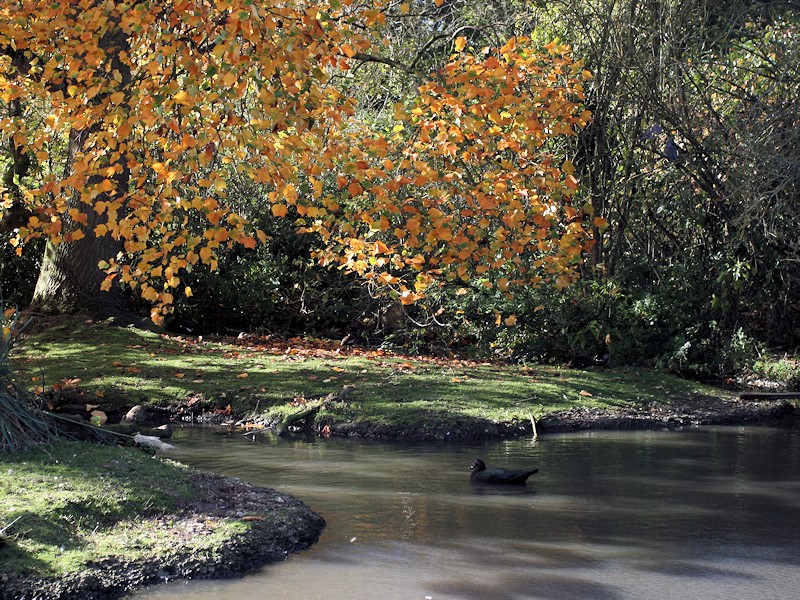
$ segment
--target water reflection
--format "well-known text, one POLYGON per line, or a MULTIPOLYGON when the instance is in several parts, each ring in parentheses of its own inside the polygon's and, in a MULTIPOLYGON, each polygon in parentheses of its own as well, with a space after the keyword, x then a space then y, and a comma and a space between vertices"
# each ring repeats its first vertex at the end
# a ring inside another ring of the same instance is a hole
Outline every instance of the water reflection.
POLYGON ((199 429, 178 431, 174 439, 180 460, 294 494, 325 516, 329 526, 313 549, 239 580, 223 582, 191 582, 157 586, 132 596, 138 599, 295 598, 469 599, 576 598, 729 598, 732 590, 768 598, 792 597, 800 585, 800 541, 800 432, 753 428, 721 428, 680 432, 600 432, 551 436, 544 439, 458 445, 402 445, 340 440, 282 440, 266 435, 253 440, 238 434, 199 429), (478 456, 492 466, 540 468, 525 486, 495 487, 470 484, 468 466, 478 456))

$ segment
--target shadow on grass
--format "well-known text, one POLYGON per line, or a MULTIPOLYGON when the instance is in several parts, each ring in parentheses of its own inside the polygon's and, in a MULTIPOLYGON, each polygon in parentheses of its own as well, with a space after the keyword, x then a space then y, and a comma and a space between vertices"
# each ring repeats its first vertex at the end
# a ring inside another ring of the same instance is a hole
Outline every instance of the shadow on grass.
POLYGON ((293 340, 267 345, 242 346, 233 340, 204 340, 164 336, 134 329, 94 325, 71 332, 50 332, 29 338, 16 350, 15 363, 22 380, 38 384, 43 374, 45 387, 65 380, 103 398, 97 402, 105 411, 112 405, 130 406, 137 403, 176 404, 198 395, 222 408, 230 404, 235 415, 244 415, 255 409, 282 414, 292 411, 287 402, 296 397, 312 398, 341 390, 344 384, 356 387, 349 411, 369 420, 390 414, 405 421, 415 412, 424 417, 427 411, 464 417, 511 422, 575 407, 605 409, 666 400, 677 395, 688 394, 695 384, 645 371, 623 370, 574 370, 543 366, 525 366, 391 355, 364 350, 315 349, 307 344, 293 347, 293 340))

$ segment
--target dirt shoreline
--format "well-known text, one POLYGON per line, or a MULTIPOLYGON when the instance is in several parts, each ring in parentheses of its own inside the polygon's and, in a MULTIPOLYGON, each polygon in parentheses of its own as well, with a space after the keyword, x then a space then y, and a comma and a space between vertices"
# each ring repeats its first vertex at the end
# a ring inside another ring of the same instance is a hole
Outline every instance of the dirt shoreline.
POLYGON ((160 520, 179 532, 178 537, 202 535, 207 522, 222 518, 242 518, 251 524, 246 532, 227 540, 220 546, 200 551, 185 549, 177 538, 174 546, 147 560, 127 561, 122 557, 113 557, 100 561, 80 574, 66 577, 39 577, 0 573, 0 600, 115 600, 135 589, 149 584, 177 579, 219 579, 240 575, 271 562, 283 560, 291 553, 308 548, 317 541, 325 525, 325 520, 296 498, 268 488, 256 487, 240 480, 198 471, 192 478, 199 496, 178 515, 161 515, 160 520))
MULTIPOLYGON (((749 401, 738 399, 696 395, 691 398, 663 403, 613 409, 598 409, 578 408, 541 415, 535 419, 537 435, 590 430, 635 430, 674 429, 692 426, 715 425, 761 425, 795 427, 800 426, 800 412, 794 403, 784 400, 749 401)), ((531 420, 502 422, 478 418, 434 413, 425 414, 415 425, 360 422, 338 422, 321 411, 312 422, 295 430, 336 437, 370 438, 394 441, 460 441, 504 439, 534 435, 531 420)), ((261 423, 267 427, 273 424, 261 423)))

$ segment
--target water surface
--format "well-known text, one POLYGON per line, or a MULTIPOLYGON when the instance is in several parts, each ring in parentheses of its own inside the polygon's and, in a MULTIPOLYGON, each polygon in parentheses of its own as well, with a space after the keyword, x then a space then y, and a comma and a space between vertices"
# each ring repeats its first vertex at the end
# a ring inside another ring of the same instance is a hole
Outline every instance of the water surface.
POLYGON ((176 456, 180 461, 294 494, 326 518, 328 525, 317 546, 241 579, 210 582, 176 582, 152 587, 130 596, 138 600, 273 599, 494 599, 498 600, 582 598, 605 599, 727 598, 750 593, 762 600, 797 597, 800 579, 800 432, 760 428, 720 428, 674 432, 598 432, 547 436, 541 439, 453 445, 397 444, 342 440, 286 440, 265 436, 255 438, 198 427, 175 433, 176 456), (478 456, 490 465, 540 468, 526 486, 494 487, 470 485, 467 467, 478 456))

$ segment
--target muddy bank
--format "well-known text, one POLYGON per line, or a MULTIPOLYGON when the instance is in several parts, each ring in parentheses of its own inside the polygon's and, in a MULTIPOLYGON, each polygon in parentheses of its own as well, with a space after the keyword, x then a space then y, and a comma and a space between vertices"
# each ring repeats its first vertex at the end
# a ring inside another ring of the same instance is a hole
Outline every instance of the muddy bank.
POLYGON ((266 488, 256 487, 240 480, 207 473, 196 473, 192 479, 198 493, 195 500, 185 506, 180 514, 162 516, 152 520, 155 527, 163 527, 173 533, 173 544, 146 560, 127 561, 122 557, 111 557, 98 562, 79 574, 65 577, 41 577, 0 574, 0 600, 112 600, 146 584, 184 578, 202 579, 223 578, 242 574, 267 563, 282 560, 289 554, 307 548, 317 541, 325 525, 324 519, 294 497, 266 488), (182 540, 204 535, 213 530, 215 520, 223 518, 241 519, 250 525, 246 531, 224 541, 221 545, 190 551, 183 547, 182 540))
POLYGON ((592 429, 632 430, 643 429, 665 429, 707 425, 761 425, 795 427, 798 423, 798 413, 795 405, 784 400, 760 401, 749 401, 702 396, 696 396, 690 399, 667 404, 649 405, 621 410, 605 410, 573 409, 546 416, 536 424, 540 433, 574 431, 592 429))
MULTIPOLYGON (((691 426, 714 425, 759 425, 793 427, 800 427, 800 411, 796 400, 750 400, 696 394, 689 398, 662 403, 652 403, 612 409, 594 409, 581 407, 534 416, 537 435, 586 430, 626 430, 671 429, 691 426)), ((334 411, 319 410, 310 414, 308 419, 301 420, 281 433, 313 434, 328 437, 368 438, 401 441, 461 441, 503 439, 533 435, 533 425, 529 419, 503 422, 461 415, 446 411, 423 411, 412 421, 406 422, 347 420, 339 419, 334 411)), ((243 425, 246 421, 237 421, 235 417, 206 413, 193 417, 192 423, 227 425, 243 425)), ((276 431, 281 430, 281 424, 264 417, 246 420, 248 426, 257 426, 276 431)))
MULTIPOLYGON (((748 399, 697 394, 685 399, 672 399, 668 402, 654 402, 609 409, 598 409, 581 407, 544 414, 534 414, 537 435, 586 430, 625 430, 670 429, 692 426, 713 425, 759 425, 794 427, 800 426, 800 407, 797 400, 775 399, 748 399)), ((533 435, 533 425, 530 420, 498 421, 462 415, 446 410, 426 410, 403 422, 393 422, 390 417, 380 421, 341 419, 334 407, 333 411, 325 409, 310 411, 307 418, 299 419, 289 428, 265 415, 240 420, 234 415, 221 415, 210 412, 194 414, 190 420, 176 408, 165 408, 150 414, 159 422, 166 420, 182 423, 261 427, 283 434, 313 434, 325 437, 344 437, 407 441, 459 441, 504 439, 533 435)))
MULTIPOLYGON (((578 408, 541 415, 536 420, 537 435, 586 430, 629 430, 666 429, 706 425, 762 425, 796 427, 800 425, 800 415, 795 404, 785 400, 749 401, 699 395, 685 400, 616 409, 598 409, 578 408)), ((529 421, 497 422, 479 418, 459 417, 431 412, 420 416, 419 422, 411 425, 379 423, 337 422, 321 412, 309 426, 314 432, 322 435, 420 441, 449 440, 461 441, 499 439, 533 435, 533 424, 529 421)))

